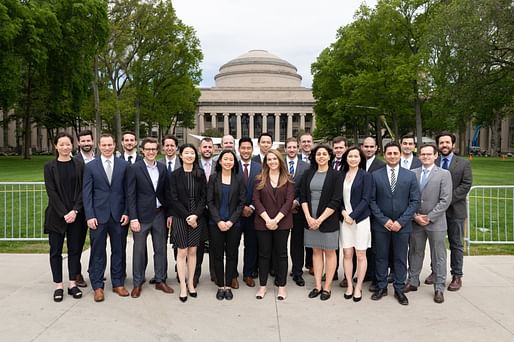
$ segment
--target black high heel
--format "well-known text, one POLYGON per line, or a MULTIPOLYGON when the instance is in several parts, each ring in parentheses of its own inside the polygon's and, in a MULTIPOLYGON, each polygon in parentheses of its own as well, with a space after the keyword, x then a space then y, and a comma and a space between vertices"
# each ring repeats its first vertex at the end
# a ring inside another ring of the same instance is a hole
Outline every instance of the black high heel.
POLYGON ((187 301, 188 297, 187 294, 185 297, 179 296, 180 301, 184 303, 187 301))
POLYGON ((75 286, 71 288, 68 288, 68 295, 72 295, 74 297, 72 298, 78 299, 82 297, 82 291, 76 286, 75 286))
POLYGON ((61 302, 63 300, 64 294, 64 290, 62 289, 56 289, 54 292, 53 296, 53 300, 56 302, 61 302))

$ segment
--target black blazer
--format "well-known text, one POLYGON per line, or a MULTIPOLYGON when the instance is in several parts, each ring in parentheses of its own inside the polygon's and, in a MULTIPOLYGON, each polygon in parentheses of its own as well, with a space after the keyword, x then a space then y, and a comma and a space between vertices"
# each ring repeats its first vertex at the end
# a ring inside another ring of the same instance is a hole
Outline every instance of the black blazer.
MULTIPOLYGON (((350 196, 350 201, 352 208, 352 212, 348 215, 358 223, 370 216, 370 211, 369 204, 371 196, 373 181, 371 174, 368 173, 362 169, 359 169, 354 179, 351 187, 350 196)), ((345 185, 344 181, 347 172, 343 172, 343 190, 345 185)), ((342 210, 345 210, 344 199, 342 202, 342 210)))
POLYGON ((385 167, 386 163, 382 160, 375 156, 375 158, 367 171, 369 173, 371 173, 383 167, 385 167))
POLYGON ((300 199, 300 203, 307 203, 309 207, 309 211, 312 217, 319 217, 327 207, 333 209, 335 212, 324 221, 320 226, 319 230, 322 232, 333 232, 339 229, 339 220, 342 197, 342 173, 329 167, 322 189, 321 196, 316 214, 312 215, 310 183, 317 169, 311 168, 304 174, 302 181, 300 199))
POLYGON ((169 206, 170 189, 168 185, 168 178, 164 164, 155 162, 159 172, 159 176, 156 190, 155 190, 146 165, 145 161, 139 161, 127 168, 127 196, 129 219, 132 220, 136 219, 142 223, 152 223, 156 214, 156 200, 157 198, 168 216, 170 214, 167 209, 169 206))
POLYGON ((57 165, 58 161, 55 159, 46 163, 44 169, 44 178, 46 190, 48 197, 48 205, 45 211, 44 233, 55 232, 62 233, 66 232, 68 226, 63 217, 72 210, 78 210, 76 222, 80 220, 85 221, 83 206, 82 189, 84 166, 83 162, 76 158, 72 158, 72 160, 76 175, 75 193, 72 195, 73 199, 73 203, 64 203, 63 189, 61 186, 61 180, 58 171, 57 165))
MULTIPOLYGON (((240 218, 246 197, 246 192, 241 178, 236 174, 232 172, 230 187, 229 206, 229 210, 231 214, 229 220, 235 225, 240 218)), ((210 215, 210 219, 215 223, 222 221, 219 213, 220 209, 222 192, 222 178, 220 173, 216 173, 210 176, 207 191, 207 203, 210 215)))
POLYGON ((194 195, 197 205, 195 211, 189 211, 189 191, 187 187, 187 176, 182 166, 180 168, 171 173, 169 185, 170 189, 170 195, 171 215, 184 219, 193 214, 197 215, 199 225, 205 225, 204 211, 206 206, 206 190, 207 186, 205 176, 203 170, 197 169, 201 174, 197 177, 193 176, 195 192, 194 195))

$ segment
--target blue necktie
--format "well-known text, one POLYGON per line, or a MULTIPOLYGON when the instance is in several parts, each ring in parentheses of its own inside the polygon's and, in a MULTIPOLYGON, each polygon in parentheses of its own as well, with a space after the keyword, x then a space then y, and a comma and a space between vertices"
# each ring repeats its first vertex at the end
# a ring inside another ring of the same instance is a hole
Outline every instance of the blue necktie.
POLYGON ((442 168, 446 170, 448 170, 448 160, 449 162, 448 158, 444 157, 446 158, 443 158, 442 168))
POLYGON ((420 186, 420 190, 423 191, 423 190, 426 185, 428 177, 428 169, 423 169, 422 172, 420 186))
POLYGON ((294 175, 294 161, 289 161, 289 171, 290 175, 294 175))

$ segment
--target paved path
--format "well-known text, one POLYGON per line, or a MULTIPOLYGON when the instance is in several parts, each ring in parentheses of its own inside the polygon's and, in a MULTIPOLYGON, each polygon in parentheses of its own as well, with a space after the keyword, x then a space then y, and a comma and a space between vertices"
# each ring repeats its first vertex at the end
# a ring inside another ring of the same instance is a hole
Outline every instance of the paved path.
MULTIPOLYGON (((234 291, 234 301, 220 301, 215 299, 216 287, 208 280, 207 260, 204 260, 204 272, 198 288, 198 299, 190 298, 185 304, 178 300, 178 286, 175 279, 169 282, 176 294, 168 295, 154 289, 151 285, 145 284, 141 297, 137 299, 119 297, 111 292, 111 287, 106 284, 106 300, 102 303, 94 303, 91 288, 87 288, 82 299, 76 300, 66 295, 62 303, 52 302, 53 289, 47 255, 24 255, 0 254, 0 341, 216 341, 452 341, 514 341, 514 256, 480 257, 465 257, 465 275, 463 288, 455 293, 445 292, 446 303, 439 305, 432 301, 432 287, 424 285, 416 292, 407 294, 410 304, 406 307, 400 306, 392 295, 392 285, 389 289, 389 296, 378 302, 371 301, 369 292, 365 291, 363 300, 358 304, 343 298, 343 290, 336 285, 331 299, 327 302, 307 298, 307 293, 313 286, 313 277, 306 275, 306 288, 297 287, 291 280, 288 284, 288 298, 284 301, 276 301, 274 292, 269 292, 263 300, 257 301, 254 296, 257 289, 248 288, 240 279, 241 288, 234 291)), ((131 272, 131 243, 128 244, 128 271, 131 272)), ((83 265, 87 265, 88 251, 83 254, 83 265)), ((132 287, 130 274, 126 284, 130 292, 132 287)), ((149 265, 147 278, 151 278, 153 265, 149 265)), ((422 277, 429 273, 424 269, 422 277)))

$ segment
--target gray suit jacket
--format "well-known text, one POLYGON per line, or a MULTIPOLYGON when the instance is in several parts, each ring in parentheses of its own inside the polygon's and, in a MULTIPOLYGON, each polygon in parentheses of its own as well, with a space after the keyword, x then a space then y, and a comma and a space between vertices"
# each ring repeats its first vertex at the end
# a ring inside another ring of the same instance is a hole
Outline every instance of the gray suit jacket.
MULTIPOLYGON (((430 222, 427 226, 420 226, 413 220, 413 229, 425 229, 428 231, 446 231, 447 227, 447 223, 445 214, 451 202, 452 196, 452 183, 449 171, 443 169, 436 166, 434 166, 428 177, 427 182, 424 188, 421 192, 421 203, 417 213, 420 214, 428 215, 430 222)), ((421 178, 422 168, 417 168, 412 171, 415 172, 418 183, 419 185, 421 178)))
MULTIPOLYGON (((173 170, 171 171, 174 171, 181 167, 181 161, 178 155, 177 155, 175 159, 175 162, 173 166, 173 170)), ((157 161, 165 165, 166 169, 168 168, 166 157, 164 157, 160 159, 157 161)))
MULTIPOLYGON (((295 198, 298 202, 299 200, 301 187, 300 186, 302 178, 305 172, 306 171, 310 168, 310 164, 307 163, 303 161, 298 157, 297 158, 297 162, 295 172, 292 178, 295 184, 295 198)), ((285 163, 286 161, 286 168, 289 170, 288 160, 286 156, 285 163)))
MULTIPOLYGON (((464 219, 467 217, 466 198, 469 191, 472 185, 472 170, 469 161, 463 158, 458 157, 454 155, 448 169, 451 175, 453 190, 451 204, 446 213, 448 218, 459 219, 464 219)), ((436 161, 436 165, 439 166, 441 161, 441 156, 436 161)))

